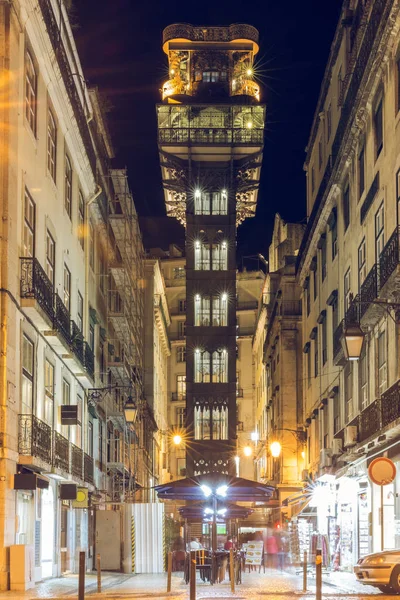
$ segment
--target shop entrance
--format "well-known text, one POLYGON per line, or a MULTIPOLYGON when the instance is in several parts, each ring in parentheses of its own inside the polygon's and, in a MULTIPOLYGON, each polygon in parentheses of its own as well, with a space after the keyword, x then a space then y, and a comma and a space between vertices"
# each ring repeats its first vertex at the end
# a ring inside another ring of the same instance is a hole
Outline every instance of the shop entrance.
POLYGON ((42 578, 48 578, 53 576, 54 548, 54 523, 55 519, 54 506, 54 495, 52 487, 50 485, 48 489, 43 489, 41 495, 42 499, 41 516, 42 514, 41 525, 41 558, 42 578))

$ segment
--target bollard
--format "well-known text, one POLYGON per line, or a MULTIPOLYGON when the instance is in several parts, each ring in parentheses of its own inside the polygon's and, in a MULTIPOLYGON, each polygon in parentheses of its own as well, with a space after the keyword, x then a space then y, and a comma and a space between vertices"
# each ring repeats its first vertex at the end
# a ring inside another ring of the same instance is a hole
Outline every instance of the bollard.
POLYGON ((191 550, 190 555, 190 600, 196 600, 196 552, 191 550))
POLYGON ((322 600, 322 558, 321 549, 316 549, 315 563, 316 565, 316 600, 322 600))
POLYGON ((168 552, 167 569, 167 592, 170 592, 171 590, 171 586, 172 566, 172 552, 168 552))
POLYGON ((100 554, 98 554, 96 555, 96 559, 97 579, 97 592, 100 593, 101 591, 101 559, 100 554))
POLYGON ((84 600, 85 596, 85 552, 80 552, 79 555, 79 571, 78 594, 78 600, 84 600))
POLYGON ((307 590, 307 551, 304 551, 303 560, 303 592, 306 592, 307 590))
POLYGON ((233 548, 230 548, 229 552, 230 552, 229 560, 230 578, 231 588, 231 592, 234 593, 235 591, 234 569, 234 557, 233 548))

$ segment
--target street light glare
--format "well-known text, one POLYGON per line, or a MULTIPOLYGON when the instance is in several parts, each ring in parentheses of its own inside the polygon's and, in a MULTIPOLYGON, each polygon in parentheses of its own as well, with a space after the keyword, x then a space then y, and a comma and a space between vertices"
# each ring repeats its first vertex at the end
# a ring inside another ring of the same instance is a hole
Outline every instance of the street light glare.
POLYGON ((182 436, 178 434, 175 434, 173 438, 173 443, 176 445, 180 445, 182 441, 182 436))
POLYGON ((250 457, 252 454, 252 448, 249 446, 245 446, 243 450, 243 452, 245 456, 250 457))
POLYGON ((225 497, 226 495, 227 489, 228 491, 228 486, 226 485, 221 485, 223 486, 219 486, 216 491, 216 494, 222 497, 225 497))
POLYGON ((280 442, 276 441, 274 442, 272 442, 270 446, 270 450, 272 457, 277 458, 280 456, 281 450, 282 448, 280 442))
POLYGON ((202 484, 201 489, 203 492, 205 497, 208 498, 212 493, 212 491, 210 487, 206 485, 203 485, 202 484))

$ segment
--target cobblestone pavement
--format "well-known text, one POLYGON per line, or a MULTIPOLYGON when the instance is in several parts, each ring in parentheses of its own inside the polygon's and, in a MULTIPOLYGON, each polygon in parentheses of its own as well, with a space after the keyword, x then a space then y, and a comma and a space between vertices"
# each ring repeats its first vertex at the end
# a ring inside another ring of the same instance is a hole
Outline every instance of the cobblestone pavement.
MULTIPOLYGON (((315 579, 309 575, 307 593, 302 593, 302 576, 291 572, 281 572, 269 569, 264 573, 251 572, 243 574, 243 583, 236 587, 236 593, 231 593, 229 580, 213 587, 198 580, 196 600, 231 600, 250 600, 266 598, 266 600, 286 600, 290 598, 304 598, 304 600, 311 600, 315 598, 315 579)), ((188 586, 183 582, 181 574, 174 573, 172 579, 172 593, 166 594, 166 575, 139 575, 135 576, 111 573, 102 573, 102 594, 97 593, 97 575, 87 574, 86 579, 85 599, 96 600, 104 599, 117 600, 156 598, 160 600, 188 600, 189 594, 188 586)), ((41 599, 76 600, 78 581, 76 574, 36 584, 35 588, 22 592, 0 592, 0 600, 36 600, 41 599)), ((385 596, 371 588, 361 586, 351 573, 332 573, 323 577, 323 598, 329 600, 342 600, 374 598, 381 600, 392 598, 394 596, 385 596)))

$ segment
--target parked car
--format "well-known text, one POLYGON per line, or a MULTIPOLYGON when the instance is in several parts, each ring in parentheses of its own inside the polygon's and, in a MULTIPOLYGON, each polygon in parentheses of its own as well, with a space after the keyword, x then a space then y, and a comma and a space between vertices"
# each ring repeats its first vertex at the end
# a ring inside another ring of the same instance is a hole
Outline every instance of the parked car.
POLYGON ((387 594, 400 594, 400 549, 370 554, 360 559, 354 569, 358 581, 363 584, 372 586, 387 594))

